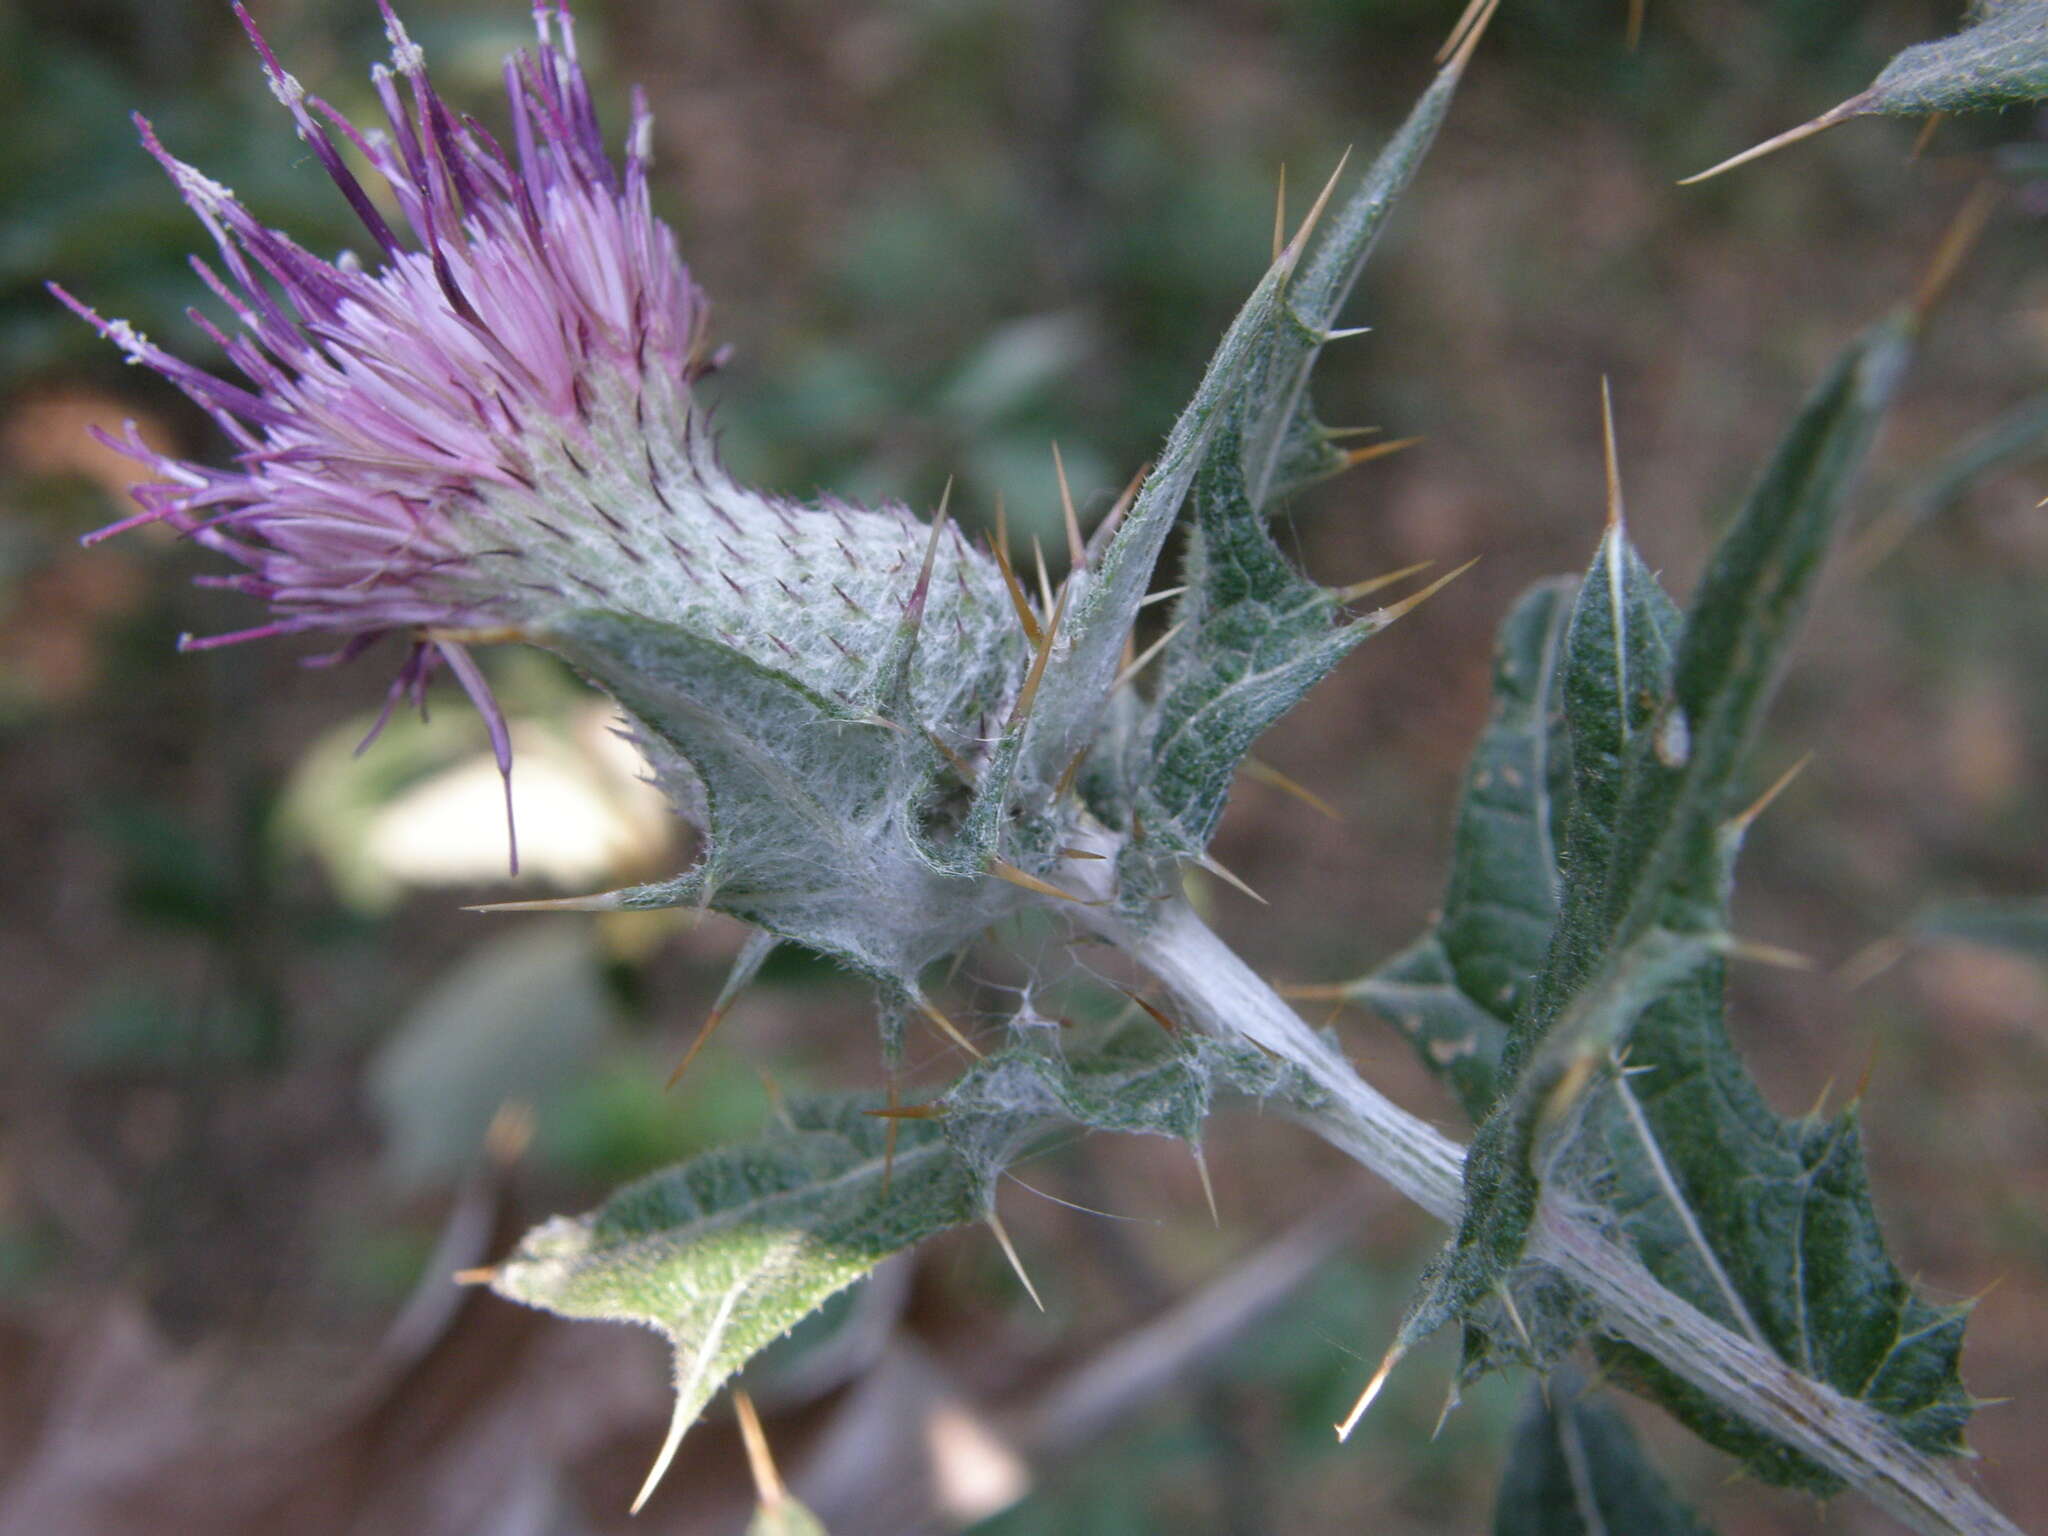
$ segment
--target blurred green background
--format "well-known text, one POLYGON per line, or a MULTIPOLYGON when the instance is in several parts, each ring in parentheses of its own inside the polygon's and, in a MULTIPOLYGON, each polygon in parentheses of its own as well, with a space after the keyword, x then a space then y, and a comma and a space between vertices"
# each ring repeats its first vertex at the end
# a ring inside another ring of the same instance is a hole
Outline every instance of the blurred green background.
MULTIPOLYGON (((133 139, 128 111, 315 251, 353 242, 344 208, 271 99, 224 2, 15 0, 0 6, 0 1260, 0 1531, 616 1532, 666 1419, 663 1352, 648 1336, 542 1319, 445 1282, 548 1212, 585 1208, 613 1183, 759 1125, 771 1092, 881 1081, 862 989, 802 959, 778 961, 673 1093, 661 1089, 742 935, 724 920, 479 918, 459 908, 502 891, 503 824, 478 725, 456 703, 350 756, 389 676, 374 662, 309 674, 285 645, 180 657, 173 640, 252 622, 240 600, 189 586, 209 560, 147 533, 83 554, 76 535, 118 516, 128 467, 84 434, 126 419, 192 457, 222 452, 204 418, 50 301, 47 277, 191 356, 201 230, 133 139)), ((1612 378, 1633 533, 1676 592, 1688 589, 1713 531, 1827 356, 1914 284, 1970 188, 1991 177, 2006 193, 1940 316, 1858 504, 1865 531, 1835 570, 1759 755, 1759 780, 1817 754, 1748 844, 1742 931, 1814 957, 1812 972, 1741 971, 1733 1025, 1781 1111, 1862 1091, 1876 1184, 1900 1262, 1940 1298, 1995 1289, 1975 1316, 1965 1375, 1992 1407, 1974 1428, 1988 1490, 2020 1524, 2048 1522, 2034 1420, 2048 1367, 2048 973, 2010 950, 1923 941, 1872 980, 1838 974, 1940 897, 2031 898, 2048 890, 2048 483, 2028 452, 1949 493, 1947 456, 2048 384, 2040 125, 2027 114, 1940 126, 1917 158, 1913 123, 1856 122, 1716 183, 1674 181, 1853 94, 1899 46, 1952 29, 1955 7, 1918 0, 1652 0, 1633 51, 1622 0, 1507 0, 1440 142, 1353 305, 1371 334, 1337 348, 1319 376, 1324 417, 1426 441, 1305 497, 1287 536, 1325 581, 1484 555, 1479 569, 1351 659, 1260 752, 1343 812, 1340 826, 1259 783, 1241 788, 1216 851, 1272 904, 1210 892, 1215 920, 1266 974, 1298 982, 1353 976, 1412 937, 1438 895, 1456 776, 1483 718, 1491 628, 1527 581, 1584 564, 1601 527, 1598 380, 1612 378)), ((736 359, 712 387, 729 463, 763 486, 932 505, 947 477, 971 527, 1004 496, 1019 549, 1057 527, 1051 441, 1093 516, 1154 449, 1267 252, 1280 166, 1302 209, 1347 144, 1369 155, 1419 92, 1459 7, 1441 0, 585 1, 580 36, 612 128, 636 80, 657 111, 658 193, 736 359)), ((1032 1168, 1003 1209, 1051 1312, 1031 1312, 984 1233, 938 1242, 759 1373, 771 1439, 836 1532, 1456 1532, 1482 1529, 1521 1383, 1491 1383, 1431 1435, 1453 1360, 1442 1346, 1412 1362, 1348 1447, 1330 1439, 1437 1237, 1429 1222, 1298 1131, 1236 1114, 1209 1137, 1221 1227, 1178 1148, 1097 1139, 1032 1168)), ((527 894, 587 890, 678 867, 689 851, 634 783, 591 700, 542 659, 492 658, 518 728, 527 894)), ((277 0, 254 8, 289 69, 359 116, 383 41, 371 0, 277 0)), ((492 121, 499 59, 531 34, 519 0, 413 0, 402 8, 444 91, 492 121)), ((1643 1411, 1636 1421, 1680 1486, 1727 1532, 1809 1531, 1820 1520, 1643 1411)), ((716 1409, 634 1530, 736 1531, 747 1488, 736 1436, 716 1409)), ((1456 1112, 1376 1019, 1336 1020, 1369 1077, 1451 1128, 1456 1112)), ((975 955, 955 985, 959 1017, 997 1009, 1016 962, 975 955)), ((1847 1500, 1829 1530, 1893 1529, 1847 1500)))

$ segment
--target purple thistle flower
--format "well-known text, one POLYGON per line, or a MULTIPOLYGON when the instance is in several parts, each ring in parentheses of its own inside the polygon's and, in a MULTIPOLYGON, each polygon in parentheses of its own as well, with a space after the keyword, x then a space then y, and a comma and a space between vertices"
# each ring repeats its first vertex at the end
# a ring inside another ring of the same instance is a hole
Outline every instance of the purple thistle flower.
POLYGON ((388 127, 363 133, 283 70, 244 7, 235 5, 277 96, 370 234, 378 260, 323 260, 256 220, 228 190, 170 154, 138 114, 140 137, 215 239, 224 273, 195 258, 194 267, 239 323, 231 335, 192 312, 247 382, 225 380, 171 355, 51 285, 61 301, 208 411, 235 445, 234 468, 215 468, 153 452, 134 430, 108 442, 149 466, 159 478, 134 490, 140 513, 89 536, 88 543, 146 522, 165 522, 241 563, 243 573, 202 579, 266 601, 268 623, 180 644, 195 649, 312 630, 344 637, 331 661, 351 658, 391 631, 412 640, 384 712, 446 663, 485 717, 509 796, 509 740, 503 716, 466 645, 560 607, 597 601, 645 609, 603 573, 690 562, 675 527, 652 528, 650 514, 675 515, 663 487, 687 484, 693 500, 749 496, 724 477, 690 408, 691 384, 713 364, 702 354, 705 302, 648 202, 651 117, 636 91, 622 172, 607 157, 578 60, 568 0, 535 0, 538 47, 505 64, 512 153, 435 93, 422 56, 385 0, 379 0, 393 55, 372 73, 388 127), (386 180, 403 222, 395 230, 343 160, 338 134, 386 180))

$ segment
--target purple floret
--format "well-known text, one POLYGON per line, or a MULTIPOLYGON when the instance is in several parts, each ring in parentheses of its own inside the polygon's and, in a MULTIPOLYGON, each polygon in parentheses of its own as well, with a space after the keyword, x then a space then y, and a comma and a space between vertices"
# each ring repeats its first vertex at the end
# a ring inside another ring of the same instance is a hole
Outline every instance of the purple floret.
POLYGON ((643 95, 635 92, 622 173, 605 153, 565 1, 534 5, 538 46, 505 64, 512 152, 437 96, 419 50, 384 0, 379 0, 392 55, 371 75, 388 122, 365 134, 285 72, 242 5, 235 6, 277 96, 370 235, 376 262, 321 259, 256 220, 227 189, 171 155, 139 116, 140 137, 215 239, 221 269, 193 263, 235 322, 227 332, 194 313, 243 378, 221 378, 156 348, 123 321, 108 321, 52 283, 56 297, 206 410, 234 444, 234 468, 214 468, 151 451, 134 431, 102 439, 152 468, 157 478, 133 491, 141 512, 89 536, 89 543, 146 522, 165 522, 242 564, 244 572, 208 580, 266 602, 270 621, 232 634, 180 641, 188 649, 316 630, 342 637, 341 661, 395 630, 412 643, 386 704, 415 697, 444 662, 483 713, 501 769, 510 775, 505 720, 463 637, 520 623, 548 601, 596 584, 529 554, 538 543, 569 543, 553 485, 561 461, 578 467, 605 454, 592 422, 625 417, 690 449, 689 386, 703 371, 704 300, 678 256, 672 232, 650 212, 647 176, 652 124, 643 95), (344 144, 382 176, 400 218, 389 221, 344 158, 344 144))

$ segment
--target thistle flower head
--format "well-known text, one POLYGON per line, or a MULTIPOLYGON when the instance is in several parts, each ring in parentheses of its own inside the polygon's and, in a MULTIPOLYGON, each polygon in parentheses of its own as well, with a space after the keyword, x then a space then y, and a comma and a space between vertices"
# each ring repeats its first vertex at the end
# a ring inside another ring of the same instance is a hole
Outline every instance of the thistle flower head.
POLYGON ((267 622, 190 645, 314 631, 335 635, 342 659, 393 633, 410 643, 391 701, 447 665, 479 705, 509 776, 509 736, 469 645, 506 638, 548 647, 614 697, 678 809, 707 833, 703 858, 678 879, 581 901, 594 906, 710 905, 842 960, 878 981, 891 1037, 924 1001, 919 976, 1018 905, 1109 899, 1075 890, 1067 858, 1114 865, 1116 901, 1135 912, 1175 887, 1179 861, 1200 854, 1249 742, 1365 631, 1280 556, 1243 468, 1246 443, 1321 443, 1299 406, 1301 365, 1277 352, 1307 332, 1284 300, 1306 232, 1284 250, 1235 322, 1150 474, 1086 542, 1069 506, 1070 574, 1035 604, 1005 564, 972 548, 942 514, 929 526, 902 509, 798 504, 741 487, 720 466, 693 389, 708 367, 704 302, 649 201, 650 117, 636 95, 621 164, 604 150, 564 0, 535 5, 536 46, 507 63, 504 141, 440 99, 420 51, 381 0, 392 55, 372 76, 386 123, 361 132, 286 73, 238 5, 274 93, 363 224, 368 258, 321 259, 256 219, 227 189, 175 158, 143 121, 141 137, 215 240, 219 266, 196 265, 231 317, 225 330, 196 315, 241 378, 216 377, 57 291, 67 304, 208 411, 234 446, 230 466, 212 467, 152 452, 131 429, 124 447, 156 472, 126 523, 164 522, 243 567, 214 581, 268 604, 267 622), (1154 564, 1190 491, 1203 508, 1176 617, 1164 641, 1137 657, 1130 643, 1154 564), (1144 704, 1124 687, 1163 648, 1156 699, 1144 704), (350 168, 361 161, 386 185, 373 196, 350 168))
MULTIPOLYGON (((871 588, 915 573, 925 530, 905 512, 790 505, 738 487, 719 466, 691 387, 708 369, 704 300, 649 202, 650 113, 636 91, 621 167, 605 151, 565 0, 535 3, 536 47, 505 64, 509 144, 447 105, 388 0, 379 0, 392 55, 372 73, 386 122, 362 131, 286 73, 244 8, 235 5, 276 96, 360 220, 373 250, 326 261, 256 219, 229 190, 175 157, 139 115, 141 139, 214 238, 220 264, 193 263, 233 318, 227 330, 192 312, 242 378, 222 378, 178 358, 51 285, 56 295, 137 361, 162 373, 209 413, 235 446, 225 469, 152 452, 132 430, 116 444, 156 472, 135 494, 141 512, 90 537, 162 521, 240 563, 241 573, 205 579, 267 602, 267 623, 182 644, 196 648, 313 630, 337 635, 345 659, 393 631, 411 641, 392 702, 447 663, 487 718, 502 767, 510 768, 505 726, 465 642, 513 635, 534 639, 554 615, 589 606, 671 622, 685 616, 768 667, 803 661, 812 688, 852 703, 902 608, 871 588), (353 148, 389 190, 374 197, 349 167, 353 148)), ((994 567, 951 540, 937 577, 977 591, 990 613, 1003 601, 994 567)))

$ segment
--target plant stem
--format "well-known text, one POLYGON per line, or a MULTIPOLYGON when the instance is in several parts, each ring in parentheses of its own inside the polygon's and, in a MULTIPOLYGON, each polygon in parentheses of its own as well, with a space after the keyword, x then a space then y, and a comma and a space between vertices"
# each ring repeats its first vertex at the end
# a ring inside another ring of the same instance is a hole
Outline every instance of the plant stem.
MULTIPOLYGON (((1965 1479, 1956 1461, 1931 1455, 1909 1444, 1880 1413, 1799 1372, 1766 1348, 1725 1327, 1664 1287, 1635 1256, 1584 1215, 1545 1200, 1530 1231, 1527 1258, 1549 1264, 1583 1288, 1599 1306, 1603 1331, 1637 1346, 1753 1425, 1806 1454, 1914 1529, 1930 1536, 2018 1536, 2018 1530, 1965 1479)), ((1455 1224, 1461 1210, 1464 1148, 1375 1090, 1182 902, 1166 904, 1143 926, 1121 919, 1110 904, 1088 908, 1085 920, 1142 964, 1173 992, 1191 1021, 1219 1036, 1247 1040, 1299 1067, 1328 1097, 1327 1104, 1301 1118, 1310 1128, 1445 1222, 1455 1224)))

